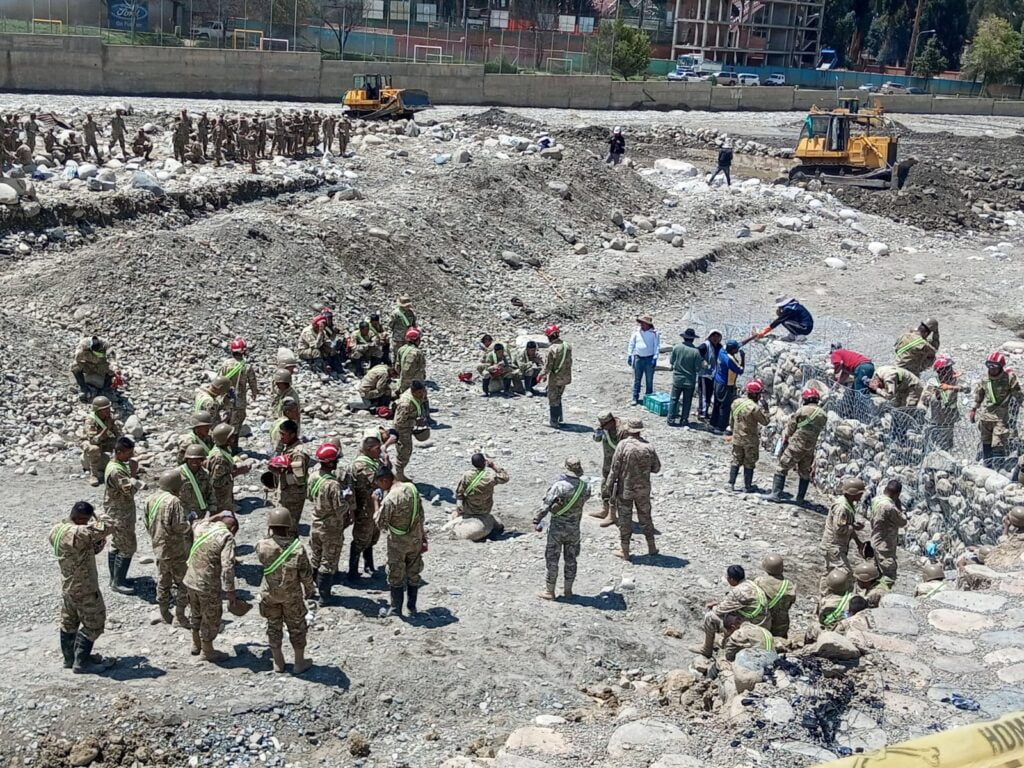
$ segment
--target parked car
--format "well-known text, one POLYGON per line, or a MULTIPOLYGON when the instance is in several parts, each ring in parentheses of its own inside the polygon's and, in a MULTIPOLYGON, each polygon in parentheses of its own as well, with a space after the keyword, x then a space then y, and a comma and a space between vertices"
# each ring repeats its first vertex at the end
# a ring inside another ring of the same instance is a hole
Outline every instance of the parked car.
POLYGON ((784 86, 786 83, 785 75, 779 73, 775 73, 768 76, 762 84, 765 86, 784 86))
POLYGON ((859 86, 858 90, 863 91, 869 93, 879 93, 879 88, 876 84, 870 83, 866 83, 860 86, 859 86))
POLYGON ((890 81, 885 83, 881 87, 880 92, 883 94, 908 94, 909 90, 908 87, 900 83, 890 81))
POLYGON ((223 23, 219 21, 206 22, 193 24, 190 31, 193 38, 203 40, 221 40, 225 38, 225 28, 223 23))
POLYGON ((695 70, 679 66, 676 70, 667 74, 667 81, 674 81, 687 82, 700 80, 700 78, 695 70))
POLYGON ((733 86, 737 85, 739 81, 736 73, 731 71, 722 71, 714 75, 717 85, 724 86, 733 86))
POLYGON ((925 91, 917 87, 912 86, 907 88, 907 93, 917 95, 922 95, 926 93, 925 91))
POLYGON ((738 76, 738 84, 741 86, 760 86, 761 82, 759 76, 752 73, 740 73, 738 76))

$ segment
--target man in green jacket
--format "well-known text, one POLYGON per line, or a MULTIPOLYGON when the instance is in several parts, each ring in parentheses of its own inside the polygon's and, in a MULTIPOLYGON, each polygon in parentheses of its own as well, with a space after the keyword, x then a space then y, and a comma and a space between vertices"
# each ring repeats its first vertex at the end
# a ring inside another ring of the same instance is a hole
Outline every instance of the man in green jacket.
POLYGON ((703 358, 693 343, 697 333, 692 328, 688 328, 681 334, 683 341, 672 348, 670 360, 673 382, 667 420, 668 426, 689 426, 689 417, 698 373, 705 365, 703 358), (682 406, 680 410, 680 397, 682 397, 682 406))

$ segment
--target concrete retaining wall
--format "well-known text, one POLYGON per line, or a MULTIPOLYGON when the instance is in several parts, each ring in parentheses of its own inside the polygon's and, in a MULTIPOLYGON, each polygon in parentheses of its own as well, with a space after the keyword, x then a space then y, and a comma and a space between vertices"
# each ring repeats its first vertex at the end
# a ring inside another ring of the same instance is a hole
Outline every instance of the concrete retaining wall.
MULTIPOLYGON (((268 53, 228 50, 105 45, 96 37, 0 34, 0 90, 117 95, 156 95, 339 102, 355 75, 369 71, 391 74, 398 86, 426 89, 436 104, 515 106, 586 109, 683 109, 706 110, 805 111, 813 105, 833 105, 836 91, 769 87, 753 88, 713 87, 706 83, 681 83, 658 80, 622 82, 599 76, 485 74, 483 66, 472 65, 323 61, 314 53, 268 53)), ((860 91, 845 91, 842 95, 881 101, 889 112, 1024 116, 1024 102, 987 99, 934 97, 930 95, 868 96, 860 91)))

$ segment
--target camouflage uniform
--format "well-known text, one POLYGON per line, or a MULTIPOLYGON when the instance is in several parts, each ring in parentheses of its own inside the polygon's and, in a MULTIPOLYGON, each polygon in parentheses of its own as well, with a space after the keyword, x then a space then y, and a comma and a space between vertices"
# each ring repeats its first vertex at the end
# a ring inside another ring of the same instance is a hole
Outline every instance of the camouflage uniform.
POLYGON ((705 635, 704 647, 705 655, 709 657, 713 654, 715 635, 725 631, 724 618, 730 614, 735 616, 741 621, 768 628, 772 619, 767 608, 768 600, 767 595, 754 581, 745 580, 730 589, 722 600, 705 612, 701 625, 705 635))
POLYGON ((918 376, 924 371, 931 367, 935 361, 939 342, 937 330, 932 335, 930 341, 921 336, 917 329, 901 335, 897 340, 894 349, 896 367, 905 369, 918 376))
POLYGON ((456 535, 460 538, 479 541, 489 536, 493 531, 505 529, 502 522, 492 514, 496 485, 509 483, 509 475, 504 469, 485 467, 479 470, 473 469, 466 472, 457 485, 455 495, 462 508, 462 517, 466 525, 456 526, 456 535))
POLYGON ((138 487, 132 476, 129 466, 112 458, 107 465, 104 476, 104 523, 112 529, 111 550, 126 556, 132 556, 137 551, 135 495, 138 487))
POLYGON ((368 328, 365 337, 361 330, 357 329, 351 336, 352 348, 351 346, 350 356, 353 361, 370 362, 381 360, 383 355, 379 336, 368 328))
POLYGON ((547 491, 542 508, 534 520, 534 525, 539 525, 547 513, 551 515, 545 552, 546 580, 549 593, 553 592, 557 582, 559 561, 560 557, 564 557, 564 582, 566 591, 570 593, 577 574, 577 560, 580 550, 580 523, 584 507, 591 494, 588 483, 577 475, 568 472, 561 475, 547 491))
POLYGON ((609 480, 609 473, 611 468, 613 456, 618 445, 625 435, 622 431, 622 421, 616 418, 609 428, 601 427, 602 435, 595 433, 594 440, 601 440, 603 458, 602 465, 602 482, 600 491, 602 502, 606 515, 611 505, 611 494, 612 490, 609 480))
POLYGON ((981 436, 981 442, 994 448, 1007 448, 1012 432, 1010 425, 1010 404, 1019 404, 1024 397, 1017 377, 1013 372, 1005 371, 995 378, 986 376, 977 384, 974 395, 974 406, 977 411, 977 421, 981 436))
POLYGON ((261 540, 256 544, 256 555, 263 568, 263 578, 259 606, 260 614, 267 619, 267 633, 269 645, 279 647, 283 639, 283 626, 287 626, 290 641, 296 649, 305 649, 307 630, 305 599, 314 595, 313 570, 306 552, 299 539, 275 535, 261 540))
POLYGON ((179 464, 183 463, 185 459, 185 451, 192 445, 199 445, 209 454, 213 447, 212 438, 208 436, 204 438, 199 436, 192 428, 179 437, 176 459, 179 464))
POLYGON ((105 420, 91 408, 85 420, 83 431, 82 454, 82 468, 89 471, 97 478, 102 477, 104 469, 110 458, 117 438, 122 436, 122 429, 120 424, 114 420, 112 414, 105 420))
POLYGON ((183 461, 178 468, 183 480, 182 486, 179 497, 188 519, 192 521, 205 516, 210 510, 210 505, 213 501, 213 493, 209 473, 201 467, 193 472, 183 461))
POLYGON ((97 142, 97 125, 90 117, 83 125, 83 139, 85 146, 86 154, 90 148, 93 152, 97 161, 101 161, 101 157, 97 142))
POLYGON ((890 497, 883 495, 873 500, 870 509, 871 541, 874 552, 875 563, 881 576, 891 584, 895 582, 897 575, 897 563, 896 556, 898 531, 908 523, 902 510, 890 497))
POLYGON ((653 446, 635 434, 627 434, 619 443, 614 452, 608 478, 608 482, 612 489, 612 497, 615 504, 622 549, 627 555, 632 534, 634 509, 650 550, 654 550, 655 530, 651 514, 651 474, 661 472, 660 460, 653 446))
MULTIPOLYGON (((389 319, 389 329, 392 347, 392 359, 397 363, 399 349, 406 345, 405 336, 407 329, 416 326, 417 318, 411 307, 396 306, 389 319)), ((342 145, 347 144, 347 138, 342 138, 342 145)))
POLYGON ((810 479, 813 466, 815 450, 819 435, 827 424, 827 414, 818 404, 808 404, 800 407, 790 418, 785 431, 786 447, 779 461, 780 471, 786 472, 795 467, 801 479, 810 479))
POLYGON ((122 115, 116 113, 110 122, 111 137, 108 149, 111 153, 116 144, 120 145, 122 156, 127 156, 125 144, 126 130, 127 130, 125 121, 122 115))
POLYGON ((853 595, 858 595, 864 597, 869 608, 878 608, 881 598, 886 594, 890 592, 890 586, 886 579, 882 578, 867 583, 855 581, 853 587, 853 595))
POLYGON ((759 457, 759 448, 760 440, 759 427, 769 425, 768 416, 764 409, 756 402, 748 397, 744 397, 734 401, 731 408, 730 417, 730 427, 732 431, 732 465, 751 469, 755 468, 759 457))
POLYGON ((555 339, 545 353, 544 365, 542 373, 546 376, 549 406, 561 408, 564 390, 572 381, 572 351, 569 344, 560 339, 555 339))
POLYGON ((875 375, 884 385, 884 390, 880 390, 875 393, 896 407, 915 407, 919 402, 923 388, 918 377, 909 370, 895 366, 880 366, 876 368, 875 375))
POLYGON ((239 359, 232 356, 225 359, 219 373, 231 381, 234 392, 234 400, 231 408, 228 422, 235 430, 233 441, 237 446, 237 439, 247 414, 248 396, 250 392, 254 398, 257 394, 256 374, 252 366, 244 359, 239 359))
POLYGON ((363 400, 375 407, 391 404, 392 396, 388 365, 380 364, 371 368, 360 381, 359 393, 363 400))
POLYGON ((422 549, 424 536, 422 504, 418 490, 413 483, 396 481, 381 503, 375 519, 378 528, 387 530, 388 583, 392 589, 420 586, 423 567, 422 549))
POLYGON ((770 630, 772 635, 776 637, 785 638, 789 634, 790 620, 789 611, 795 601, 795 588, 788 578, 780 579, 768 574, 763 574, 754 580, 755 584, 764 592, 767 602, 768 621, 764 626, 770 630))
MULTIPOLYGON (((825 561, 825 571, 826 575, 835 568, 841 567, 852 573, 853 569, 849 561, 849 547, 855 532, 856 512, 854 504, 843 495, 839 495, 834 500, 828 512, 821 541, 821 548, 825 561)), ((823 576, 821 584, 821 595, 827 593, 823 576)))
POLYGON ((194 542, 187 559, 187 570, 183 581, 188 590, 193 636, 197 634, 202 640, 212 642, 220 632, 222 615, 222 592, 233 592, 235 588, 234 576, 235 540, 228 528, 220 521, 202 520, 195 524, 193 531, 194 542))
POLYGON ((733 661, 740 650, 755 648, 770 651, 774 651, 774 642, 773 633, 764 627, 749 623, 744 623, 739 626, 725 638, 724 647, 724 653, 726 660, 733 661))
POLYGON ((213 424, 217 424, 229 420, 224 417, 226 416, 230 417, 229 410, 226 406, 226 396, 222 394, 218 396, 213 394, 205 387, 201 387, 196 392, 193 403, 193 413, 196 414, 202 413, 207 415, 213 424))
POLYGON ((410 387, 413 380, 424 380, 426 376, 426 361, 424 352, 421 348, 413 344, 406 344, 396 352, 396 358, 399 374, 398 394, 402 394, 410 387))
POLYGON ((307 479, 310 460, 308 456, 303 450, 300 443, 296 442, 284 449, 283 454, 290 459, 290 468, 279 477, 279 481, 276 491, 278 504, 289 510, 292 520, 292 534, 297 535, 306 498, 307 479))
POLYGON ((205 465, 209 477, 210 487, 210 497, 207 501, 212 505, 212 509, 217 512, 225 510, 235 512, 236 508, 233 494, 235 462, 230 452, 219 446, 214 446, 207 457, 205 465))
POLYGON ((396 457, 394 465, 394 472, 397 479, 401 481, 405 481, 405 470, 410 460, 413 449, 413 429, 425 418, 426 405, 414 397, 411 391, 402 395, 397 402, 393 424, 398 433, 398 441, 396 445, 396 457))
POLYGON ((332 353, 328 347, 329 341, 325 327, 317 328, 311 324, 304 327, 299 336, 298 355, 301 360, 309 361, 329 357, 332 353))
MULTIPOLYGON (((301 402, 297 393, 293 387, 289 386, 283 393, 275 389, 272 399, 272 418, 279 418, 283 416, 283 401, 286 399, 293 399, 296 403, 301 419, 301 402)), ((296 424, 301 427, 301 421, 296 419, 296 424)))
POLYGON ((374 476, 381 463, 361 453, 356 456, 351 465, 350 472, 352 477, 355 506, 353 514, 352 549, 358 553, 372 548, 379 541, 380 533, 374 519, 374 509, 373 492, 376 487, 374 476))
POLYGON ((351 522, 353 499, 351 492, 352 478, 346 471, 340 478, 333 472, 322 471, 310 479, 308 497, 314 504, 311 528, 310 544, 312 555, 312 571, 332 576, 338 571, 338 564, 344 544, 344 530, 351 522))
POLYGON ((79 631, 94 642, 104 630, 106 612, 102 595, 99 588, 96 564, 97 550, 110 532, 101 521, 93 521, 86 525, 77 525, 69 520, 64 520, 52 528, 48 536, 48 546, 57 558, 61 573, 62 587, 61 632, 73 635, 79 631))
POLYGON ((109 348, 102 352, 91 350, 91 338, 82 338, 76 348, 71 370, 73 374, 83 374, 90 386, 103 389, 109 386, 112 376, 112 368, 110 360, 114 352, 109 348))
POLYGON ((850 601, 855 594, 851 591, 846 591, 842 596, 830 593, 823 596, 819 599, 816 613, 818 617, 821 628, 832 630, 846 617, 850 601))
POLYGON ((183 581, 187 567, 187 560, 192 541, 192 530, 180 499, 172 494, 161 490, 149 497, 144 504, 145 525, 150 537, 158 571, 156 591, 158 605, 165 609, 170 606, 172 587, 176 590, 175 607, 181 624, 189 598, 183 581))
POLYGON ((952 450, 954 443, 954 428, 961 418, 959 402, 960 388, 956 386, 948 387, 932 385, 925 390, 921 401, 929 409, 929 425, 927 431, 931 447, 944 450, 952 450))

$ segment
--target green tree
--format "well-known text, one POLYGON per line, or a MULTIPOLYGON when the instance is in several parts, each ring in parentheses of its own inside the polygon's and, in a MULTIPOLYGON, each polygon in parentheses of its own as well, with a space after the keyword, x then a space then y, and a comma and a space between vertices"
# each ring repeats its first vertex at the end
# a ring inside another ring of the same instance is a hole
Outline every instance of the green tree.
POLYGON ((612 61, 612 71, 626 79, 646 73, 650 62, 650 42, 646 31, 635 27, 628 26, 619 20, 615 26, 615 40, 612 61))
POLYGON ((1020 40, 1020 45, 1018 51, 1017 71, 1018 81, 1021 87, 1019 98, 1024 98, 1024 23, 1022 21, 1019 34, 1020 40))
POLYGON ((925 78, 931 78, 945 70, 948 65, 947 59, 942 54, 936 39, 933 35, 927 41, 924 47, 916 57, 914 61, 913 70, 915 75, 925 78))
POLYGON ((990 15, 979 22, 977 32, 969 47, 963 57, 963 68, 974 80, 981 78, 984 89, 993 82, 999 82, 1017 75, 1021 43, 1021 37, 1005 19, 990 15))

